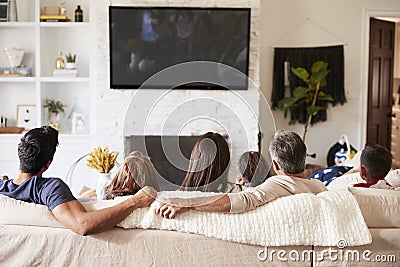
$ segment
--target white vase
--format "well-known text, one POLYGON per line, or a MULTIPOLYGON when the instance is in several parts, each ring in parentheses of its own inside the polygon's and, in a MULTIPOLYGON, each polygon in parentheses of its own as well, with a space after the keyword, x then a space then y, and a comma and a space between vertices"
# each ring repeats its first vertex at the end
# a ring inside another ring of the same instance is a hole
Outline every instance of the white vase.
POLYGON ((104 190, 107 185, 111 182, 111 173, 98 173, 96 188, 97 200, 101 200, 105 199, 105 192, 104 190))
POLYGON ((8 58, 9 64, 11 68, 15 68, 20 66, 22 64, 22 60, 24 55, 24 49, 20 49, 13 47, 11 48, 5 48, 4 50, 8 58))
MULTIPOLYGON (((17 4, 17 0, 8 0, 8 19, 9 22, 16 22, 18 21, 17 4)), ((1 1, 3 2, 7 2, 7 1, 1 1)))

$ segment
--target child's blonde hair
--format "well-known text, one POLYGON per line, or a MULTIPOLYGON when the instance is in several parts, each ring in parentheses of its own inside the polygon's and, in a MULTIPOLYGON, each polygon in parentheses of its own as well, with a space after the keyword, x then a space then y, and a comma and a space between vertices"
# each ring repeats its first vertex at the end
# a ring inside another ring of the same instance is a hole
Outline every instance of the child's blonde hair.
POLYGON ((143 187, 148 185, 158 190, 158 182, 156 178, 156 171, 149 157, 145 156, 141 152, 137 151, 132 151, 126 158, 122 164, 119 168, 115 176, 109 185, 105 189, 105 195, 106 199, 112 199, 118 196, 133 195, 139 191, 143 187))

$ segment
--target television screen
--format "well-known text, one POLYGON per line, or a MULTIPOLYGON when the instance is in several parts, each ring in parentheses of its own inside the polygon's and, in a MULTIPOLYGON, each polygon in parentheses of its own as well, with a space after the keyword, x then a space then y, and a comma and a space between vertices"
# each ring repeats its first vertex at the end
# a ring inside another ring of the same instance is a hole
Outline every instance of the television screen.
MULTIPOLYGON (((249 56, 250 9, 246 8, 182 8, 160 7, 127 7, 109 6, 110 52, 110 87, 114 89, 126 89, 147 88, 143 84, 146 80, 161 70, 180 63, 196 61, 208 61, 222 63, 241 71, 242 75, 227 73, 218 68, 212 69, 203 69, 207 76, 195 82, 182 85, 175 88, 210 89, 221 89, 225 88, 243 90, 247 89, 247 80, 249 56), (209 83, 203 81, 214 81, 209 83)), ((153 84, 147 89, 170 89, 170 84, 153 84)))

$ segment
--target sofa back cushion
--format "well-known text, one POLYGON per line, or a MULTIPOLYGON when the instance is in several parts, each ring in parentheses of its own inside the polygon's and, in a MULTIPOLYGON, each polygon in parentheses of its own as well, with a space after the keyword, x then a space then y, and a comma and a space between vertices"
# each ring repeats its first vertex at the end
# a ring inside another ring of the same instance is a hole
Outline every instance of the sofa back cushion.
POLYGON ((45 226, 59 228, 65 228, 62 224, 58 222, 47 207, 43 205, 38 205, 33 203, 29 203, 17 200, 0 194, 0 209, 2 210, 0 213, 0 224, 28 225, 39 226, 45 226))
POLYGON ((373 228, 400 228, 400 191, 395 190, 375 189, 369 188, 349 187, 349 190, 353 193, 359 205, 367 226, 373 228))

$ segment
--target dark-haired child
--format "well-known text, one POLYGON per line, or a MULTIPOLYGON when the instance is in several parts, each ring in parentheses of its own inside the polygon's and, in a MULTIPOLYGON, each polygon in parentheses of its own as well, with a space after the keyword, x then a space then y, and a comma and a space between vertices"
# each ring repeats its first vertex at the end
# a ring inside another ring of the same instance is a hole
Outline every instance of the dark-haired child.
POLYGON ((249 187, 253 187, 258 185, 265 181, 268 175, 269 169, 268 171, 267 163, 265 159, 259 152, 255 151, 247 151, 242 154, 239 160, 239 169, 240 175, 236 181, 236 186, 231 189, 230 192, 234 192, 241 191, 249 187))
POLYGON ((360 160, 360 175, 365 182, 366 183, 359 183, 354 185, 355 187, 378 188, 387 189, 391 186, 385 181, 385 177, 391 169, 392 161, 392 156, 389 150, 386 148, 377 144, 371 143, 367 143, 362 152, 360 160))

